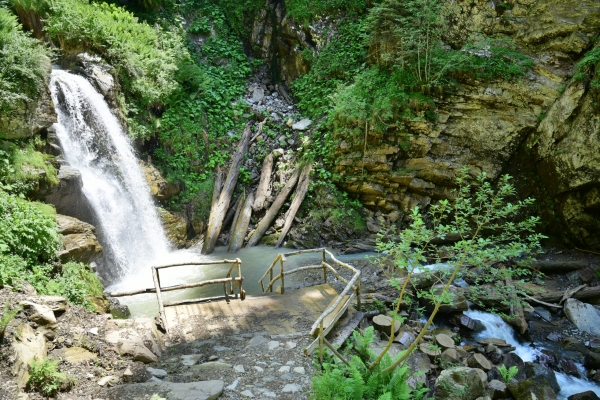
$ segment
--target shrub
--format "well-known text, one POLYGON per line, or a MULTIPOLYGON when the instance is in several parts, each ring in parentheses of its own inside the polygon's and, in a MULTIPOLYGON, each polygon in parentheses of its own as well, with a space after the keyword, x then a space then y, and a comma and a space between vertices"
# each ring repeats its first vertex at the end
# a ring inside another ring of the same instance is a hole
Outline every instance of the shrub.
POLYGON ((19 146, 5 141, 0 147, 0 188, 9 193, 22 197, 35 191, 42 191, 58 184, 58 174, 56 169, 51 162, 52 156, 40 152, 36 150, 33 143, 29 143, 19 146))
POLYGON ((103 288, 101 282, 88 265, 81 263, 73 262, 69 262, 63 265, 61 274, 57 275, 51 280, 47 281, 44 293, 52 295, 58 295, 66 297, 70 302, 80 305, 92 311, 96 311, 96 307, 91 299, 103 296, 103 288))
POLYGON ((51 53, 43 44, 22 31, 15 16, 8 10, 0 7, 0 106, 1 114, 9 114, 21 105, 35 100, 45 89, 50 70, 50 61, 48 57, 51 53))
POLYGON ((10 306, 9 301, 6 301, 4 307, 2 316, 0 318, 0 346, 3 342, 4 338, 6 329, 11 320, 12 320, 21 309, 21 306, 17 307, 12 310, 9 309, 10 306))
POLYGON ((67 381, 67 375, 58 371, 58 361, 53 361, 47 357, 42 360, 32 360, 29 369, 30 375, 27 384, 28 390, 35 390, 40 392, 47 396, 52 396, 56 394, 67 381))
POLYGON ((343 11, 345 15, 350 15, 361 14, 365 9, 367 5, 367 1, 363 0, 286 0, 285 4, 288 15, 297 21, 306 24, 311 22, 317 18, 338 12, 343 11))

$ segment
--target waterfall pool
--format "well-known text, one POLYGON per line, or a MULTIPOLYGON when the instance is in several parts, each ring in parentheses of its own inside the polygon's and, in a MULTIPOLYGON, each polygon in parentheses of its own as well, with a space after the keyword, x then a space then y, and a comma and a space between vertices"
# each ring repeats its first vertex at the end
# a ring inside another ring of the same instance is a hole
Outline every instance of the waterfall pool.
MULTIPOLYGON (((279 253, 285 253, 295 251, 290 249, 261 246, 257 246, 250 248, 244 248, 235 253, 227 253, 227 247, 217 247, 211 255, 200 255, 200 248, 195 248, 173 251, 166 258, 157 260, 155 265, 185 262, 231 259, 240 258, 242 262, 243 287, 248 295, 255 295, 262 294, 261 286, 258 281, 279 253)), ((161 271, 161 285, 166 286, 194 282, 207 279, 223 278, 229 269, 229 265, 210 265, 208 266, 188 266, 174 267, 161 271)), ((128 305, 133 317, 146 316, 154 316, 158 314, 158 307, 156 295, 152 293, 130 296, 119 298, 120 303, 128 305)), ((222 285, 210 285, 208 286, 163 293, 163 299, 171 301, 204 297, 223 296, 222 285)), ((150 267, 145 274, 141 272, 108 287, 107 291, 112 292, 154 287, 150 267)), ((321 253, 314 253, 289 257, 284 266, 287 271, 300 266, 321 263, 321 253)), ((309 283, 310 277, 301 273, 286 277, 286 287, 309 283)), ((375 253, 359 253, 346 255, 335 255, 338 260, 349 263, 356 260, 361 260, 375 253)))

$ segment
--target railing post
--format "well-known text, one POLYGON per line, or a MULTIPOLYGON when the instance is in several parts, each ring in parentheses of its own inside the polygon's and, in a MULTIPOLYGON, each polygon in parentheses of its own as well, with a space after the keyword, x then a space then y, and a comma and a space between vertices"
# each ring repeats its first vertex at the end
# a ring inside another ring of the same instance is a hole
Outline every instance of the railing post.
POLYGON ((153 279, 154 280, 157 297, 157 299, 159 307, 159 315, 162 319, 165 326, 165 330, 168 332, 169 330, 167 321, 166 316, 164 312, 164 307, 161 296, 160 284, 160 280, 159 276, 158 271, 156 267, 152 267, 153 279))
POLYGON ((280 261, 280 267, 281 285, 281 294, 284 294, 284 258, 285 257, 281 256, 280 261))
POLYGON ((319 357, 320 363, 322 366, 323 362, 323 348, 322 350, 323 344, 323 320, 320 321, 319 340, 319 357))
POLYGON ((357 281, 356 296, 357 294, 357 310, 360 311, 361 311, 361 306, 360 289, 360 276, 359 279, 357 281))
POLYGON ((326 254, 324 248, 322 251, 322 261, 323 275, 323 279, 324 283, 327 283, 327 271, 325 266, 326 258, 326 254))
MULTIPOLYGON (((269 271, 269 283, 271 283, 273 280, 273 268, 270 268, 269 271)), ((270 284, 269 288, 269 290, 272 294, 273 290, 273 285, 270 284)), ((279 255, 277 258, 278 258, 281 256, 279 255)))

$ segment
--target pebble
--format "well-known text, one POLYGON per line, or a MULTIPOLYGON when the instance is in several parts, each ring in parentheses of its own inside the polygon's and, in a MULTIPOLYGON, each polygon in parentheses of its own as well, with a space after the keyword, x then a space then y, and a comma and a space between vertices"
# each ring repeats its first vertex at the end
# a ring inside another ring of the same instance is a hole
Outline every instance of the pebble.
POLYGON ((286 349, 293 349, 297 347, 297 343, 293 342, 286 342, 286 346, 285 344, 286 349))
POLYGON ((283 389, 282 392, 287 393, 295 393, 301 390, 301 386, 297 384, 286 384, 283 389))
POLYGON ((280 373, 288 373, 290 370, 290 366, 282 366, 279 370, 280 373))
POLYGON ((238 378, 234 380, 232 384, 231 384, 224 389, 229 390, 231 390, 232 391, 236 389, 238 384, 239 384, 239 378, 238 378))
POLYGON ((268 347, 270 351, 277 349, 280 345, 281 344, 277 341, 271 341, 268 343, 268 347))
POLYGON ((260 373, 264 372, 264 369, 263 368, 258 366, 254 366, 253 369, 256 371, 260 373))
POLYGON ((245 397, 252 398, 254 398, 255 397, 253 393, 249 390, 245 390, 240 393, 240 394, 245 397))
POLYGON ((202 358, 202 354, 193 354, 189 355, 181 355, 180 357, 182 361, 180 362, 184 365, 187 366, 191 366, 197 364, 200 359, 202 358))
POLYGON ((296 373, 303 375, 305 374, 305 368, 303 367, 296 367, 292 370, 296 373))
POLYGON ((219 359, 219 357, 215 355, 211 355, 208 359, 210 361, 215 361, 219 359))
POLYGON ((88 332, 94 335, 98 335, 98 328, 96 327, 93 328, 88 331, 88 332))
POLYGON ((167 375, 167 371, 166 371, 162 369, 157 369, 149 367, 147 367, 146 370, 153 376, 159 378, 165 378, 167 375))
POLYGON ((241 373, 245 373, 246 372, 244 366, 242 365, 235 365, 233 368, 235 372, 241 373))
POLYGON ((232 349, 228 347, 221 346, 217 345, 219 346, 215 346, 212 348, 216 351, 226 351, 232 349))

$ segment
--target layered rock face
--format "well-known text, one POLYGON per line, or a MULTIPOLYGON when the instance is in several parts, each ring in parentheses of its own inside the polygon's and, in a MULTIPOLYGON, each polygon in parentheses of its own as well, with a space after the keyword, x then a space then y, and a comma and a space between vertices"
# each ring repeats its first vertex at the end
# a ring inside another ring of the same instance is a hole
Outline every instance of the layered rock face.
MULTIPOLYGON (((574 2, 567 0, 542 1, 520 0, 511 3, 511 10, 481 1, 457 2, 458 13, 447 40, 457 45, 468 36, 465 32, 481 32, 496 36, 508 36, 532 56, 534 65, 525 77, 510 82, 502 81, 488 83, 472 81, 463 85, 458 92, 435 100, 438 121, 406 121, 402 129, 390 129, 384 136, 368 130, 362 139, 353 141, 340 137, 335 169, 342 177, 338 184, 358 197, 367 207, 388 212, 397 211, 406 213, 416 205, 424 206, 435 200, 449 197, 458 170, 466 166, 473 175, 484 171, 493 179, 510 169, 511 174, 520 171, 538 176, 553 205, 553 210, 566 227, 565 236, 577 244, 592 248, 600 248, 600 173, 600 143, 597 101, 586 82, 572 82, 571 77, 577 62, 592 45, 592 41, 600 32, 600 4, 592 1, 574 2), (519 161, 513 157, 518 147, 525 144, 533 158, 526 166, 510 165, 519 161)), ((522 185, 533 186, 535 182, 521 181, 522 185)), ((519 192, 527 194, 531 190, 527 187, 519 192)))
POLYGON ((57 253, 62 261, 75 261, 89 263, 97 260, 102 256, 103 248, 97 240, 95 227, 91 225, 74 218, 59 214, 56 218, 59 230, 65 249, 57 253))

